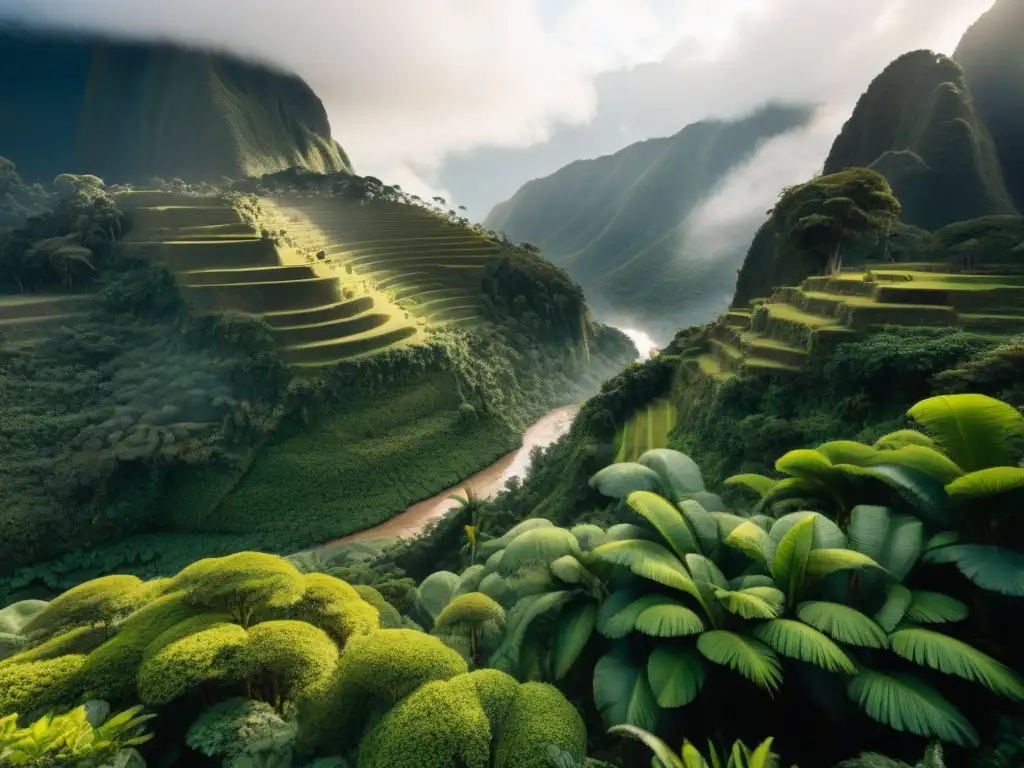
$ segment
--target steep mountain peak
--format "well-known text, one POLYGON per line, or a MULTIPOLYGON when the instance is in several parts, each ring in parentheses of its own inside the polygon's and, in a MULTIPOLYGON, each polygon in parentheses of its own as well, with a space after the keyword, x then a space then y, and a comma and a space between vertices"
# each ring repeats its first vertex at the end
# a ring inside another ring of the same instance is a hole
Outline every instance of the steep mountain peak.
POLYGON ((976 106, 994 141, 1003 170, 1005 181, 1018 209, 1024 210, 1024 146, 1020 140, 1024 135, 1024 48, 1021 43, 1021 31, 1024 27, 1024 0, 997 0, 993 7, 979 18, 964 35, 952 57, 962 66, 976 106))
POLYGON ((140 182, 153 177, 211 181, 268 174, 294 168, 325 172, 349 171, 348 157, 333 139, 325 107, 310 87, 297 75, 229 55, 164 43, 118 41, 53 32, 0 29, 0 70, 18 74, 0 82, 0 153, 16 162, 23 175, 30 180, 49 180, 62 171, 89 172, 110 181, 140 182))
POLYGON ((993 141, 973 101, 962 69, 954 60, 929 50, 917 50, 900 56, 872 81, 833 145, 823 171, 828 174, 852 167, 870 167, 885 175, 902 204, 904 221, 930 229, 981 216, 1014 213, 1014 208, 1005 185, 993 141))

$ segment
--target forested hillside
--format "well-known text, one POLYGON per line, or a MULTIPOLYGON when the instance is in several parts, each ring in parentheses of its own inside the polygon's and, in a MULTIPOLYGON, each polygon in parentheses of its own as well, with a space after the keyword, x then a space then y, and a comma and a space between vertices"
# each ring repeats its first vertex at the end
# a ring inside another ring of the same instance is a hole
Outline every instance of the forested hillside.
POLYGON ((698 320, 702 313, 712 312, 730 288, 732 265, 704 260, 681 251, 687 216, 732 169, 751 156, 760 142, 798 127, 810 118, 809 108, 772 105, 738 121, 707 120, 688 126, 674 136, 648 140, 601 158, 578 161, 545 178, 529 182, 508 201, 495 207, 484 222, 489 228, 507 233, 511 239, 536 244, 547 258, 566 269, 583 286, 594 307, 613 316, 636 318, 670 328, 698 320))
POLYGON ((79 36, 0 30, 0 70, 10 74, 0 84, 0 154, 15 162, 26 180, 49 181, 62 172, 91 173, 113 182, 139 182, 155 177, 218 182, 224 177, 259 176, 295 167, 326 173, 350 169, 348 158, 333 138, 324 107, 312 90, 297 76, 230 56, 165 44, 116 42, 79 36))
POLYGON ((1024 49, 1021 45, 1019 31, 1024 25, 1024 4, 1016 0, 997 0, 993 7, 966 31, 952 58, 961 65, 977 110, 993 139, 1000 159, 1006 184, 1019 210, 1024 211, 1024 149, 1021 145, 1021 138, 1024 134, 1024 116, 1019 106, 1024 100, 1024 49))
POLYGON ((922 50, 900 56, 872 81, 834 143, 823 170, 827 175, 852 167, 868 167, 884 175, 902 203, 904 222, 928 229, 982 216, 1010 214, 1016 212, 1005 184, 997 152, 982 115, 976 107, 960 66, 945 56, 922 50))

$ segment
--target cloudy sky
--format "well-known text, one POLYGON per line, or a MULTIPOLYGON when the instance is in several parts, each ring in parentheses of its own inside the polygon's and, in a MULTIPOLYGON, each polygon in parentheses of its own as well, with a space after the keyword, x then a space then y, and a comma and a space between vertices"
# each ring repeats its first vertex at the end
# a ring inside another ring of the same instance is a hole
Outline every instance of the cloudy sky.
POLYGON ((832 136, 872 77, 901 52, 924 47, 950 53, 962 31, 994 0, 554 0, 0 0, 0 15, 90 29, 208 43, 275 62, 303 74, 327 105, 336 137, 348 150, 357 169, 418 192, 439 192, 469 206, 472 217, 482 219, 493 204, 511 195, 522 183, 577 159, 607 153, 646 137, 671 134, 704 116, 738 116, 770 98, 823 103, 822 120, 802 139, 773 147, 750 170, 765 189, 778 189, 772 168, 786 166, 781 175, 803 174, 820 166, 832 136))

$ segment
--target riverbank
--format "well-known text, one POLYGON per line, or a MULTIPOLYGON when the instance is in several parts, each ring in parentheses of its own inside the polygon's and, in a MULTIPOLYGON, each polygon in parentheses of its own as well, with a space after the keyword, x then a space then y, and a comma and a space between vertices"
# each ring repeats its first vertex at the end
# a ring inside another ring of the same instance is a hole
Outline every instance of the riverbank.
POLYGON ((536 447, 545 447, 558 439, 569 430, 580 406, 566 406, 551 410, 526 430, 521 447, 458 485, 412 506, 404 512, 375 527, 328 542, 316 548, 320 550, 372 539, 409 537, 418 534, 431 522, 441 517, 458 504, 450 496, 468 487, 473 487, 480 498, 491 498, 503 489, 508 480, 516 476, 524 476, 528 470, 531 452, 536 447))

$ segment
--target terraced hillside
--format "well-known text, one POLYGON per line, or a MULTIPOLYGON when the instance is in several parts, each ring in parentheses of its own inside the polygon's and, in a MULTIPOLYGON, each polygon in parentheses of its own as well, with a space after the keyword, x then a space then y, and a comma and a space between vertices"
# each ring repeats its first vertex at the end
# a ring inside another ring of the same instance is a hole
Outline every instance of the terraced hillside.
POLYGON ((309 262, 301 250, 279 247, 272 239, 263 237, 230 203, 219 197, 196 197, 163 192, 135 192, 122 197, 122 206, 133 215, 134 225, 128 240, 168 266, 175 274, 188 302, 199 312, 235 311, 260 317, 270 325, 284 361, 298 368, 313 368, 388 350, 420 340, 423 332, 416 320, 381 292, 372 289, 365 281, 343 271, 337 262, 309 262))
POLYGON ((640 455, 648 450, 668 447, 668 436, 675 427, 676 417, 676 407, 672 399, 664 398, 655 401, 633 414, 618 437, 619 447, 615 462, 636 461, 640 455))
POLYGON ((357 278, 364 287, 384 295, 423 324, 473 327, 481 322, 482 298, 480 284, 486 265, 500 253, 500 246, 471 228, 451 224, 428 210, 412 205, 383 202, 358 203, 313 197, 276 198, 273 206, 264 206, 272 215, 275 228, 284 230, 291 236, 323 253, 325 262, 357 278))
POLYGON ((798 287, 777 288, 769 299, 755 299, 747 309, 732 309, 712 326, 710 351, 696 359, 701 370, 712 379, 724 380, 736 375, 798 372, 811 356, 822 354, 839 342, 850 340, 870 329, 888 325, 903 326, 958 327, 985 334, 1004 335, 1024 330, 1024 273, 1009 266, 999 273, 981 274, 944 273, 934 264, 908 264, 906 270, 879 270, 869 273, 851 272, 832 277, 809 277, 798 287))
POLYGON ((6 347, 31 345, 44 338, 55 329, 73 325, 78 318, 85 314, 92 300, 89 294, 23 294, 12 296, 0 296, 0 345, 6 347))

